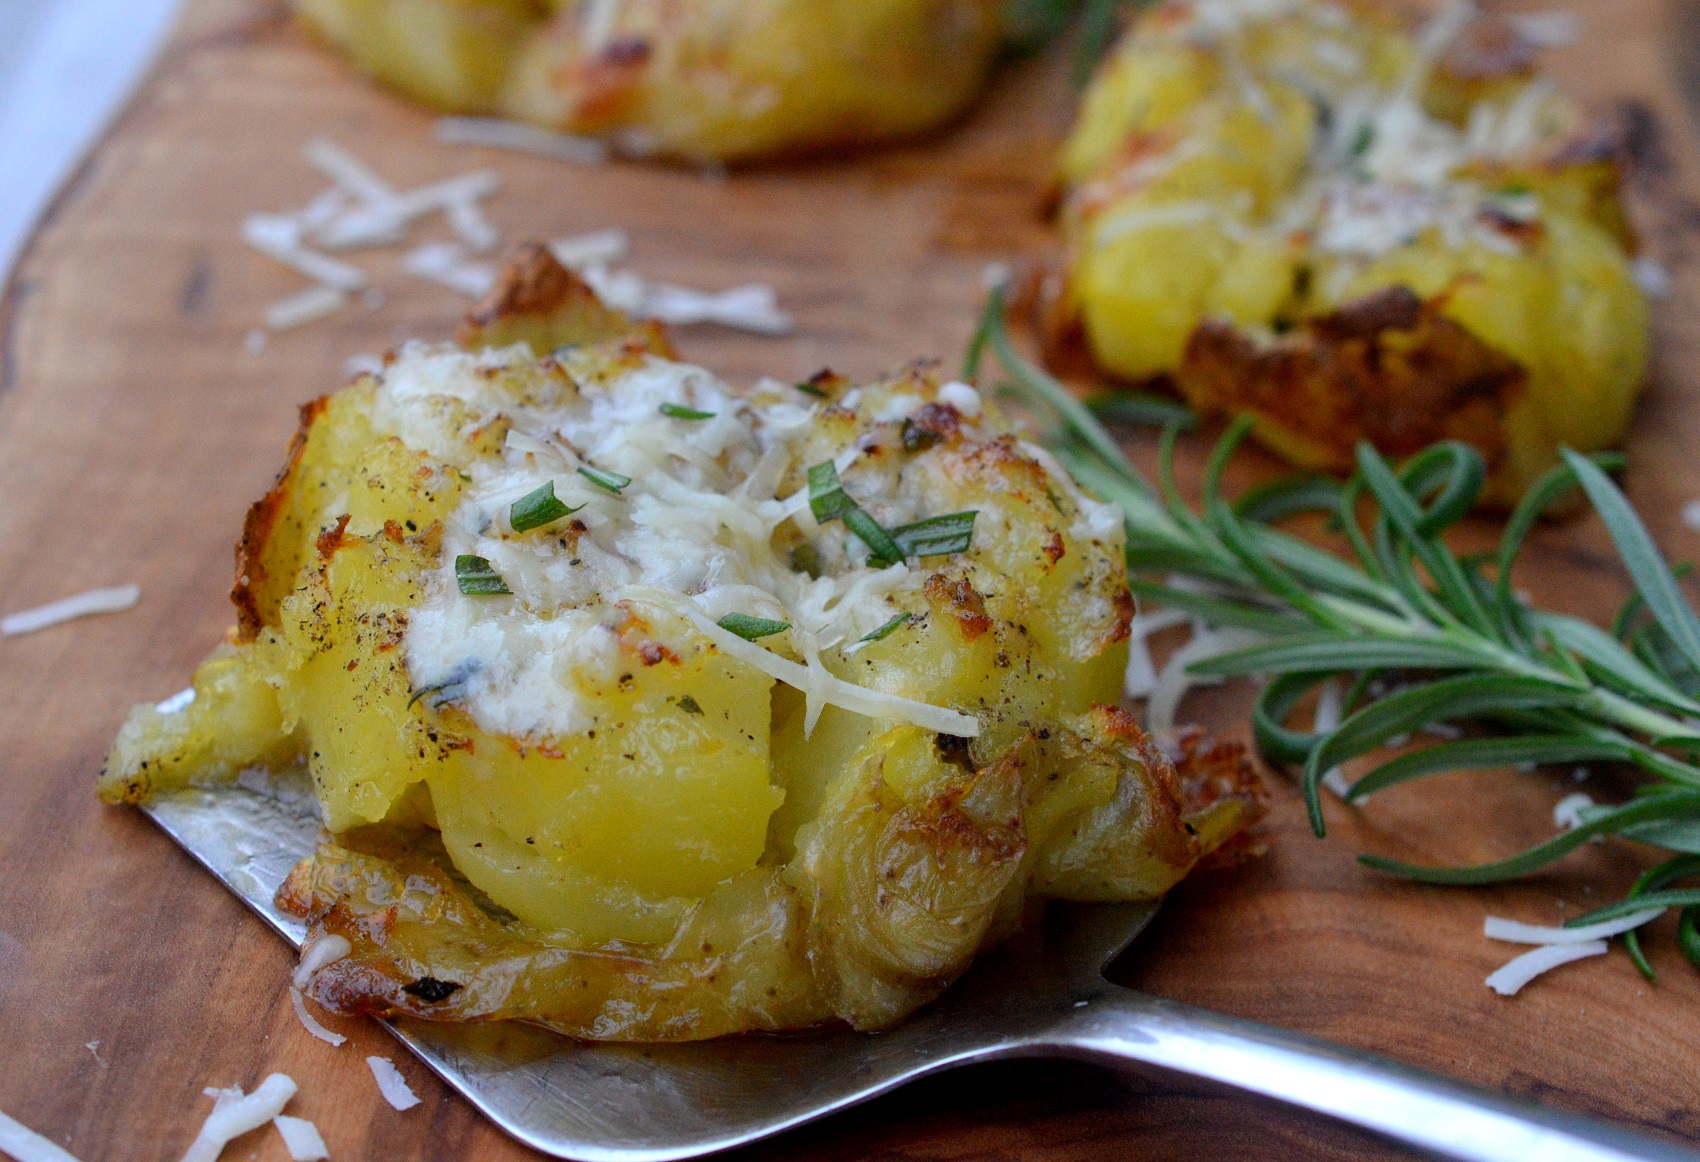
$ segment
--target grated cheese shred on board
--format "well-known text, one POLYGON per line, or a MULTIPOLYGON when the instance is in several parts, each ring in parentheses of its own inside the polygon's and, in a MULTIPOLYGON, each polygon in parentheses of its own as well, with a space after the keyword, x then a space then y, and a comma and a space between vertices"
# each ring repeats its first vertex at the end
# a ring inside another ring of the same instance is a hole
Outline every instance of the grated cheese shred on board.
POLYGON ((0 633, 8 636, 32 633, 66 621, 86 616, 126 611, 134 607, 140 599, 140 586, 130 584, 115 587, 91 590, 34 608, 0 618, 0 633))
POLYGON ((321 285, 313 287, 270 304, 263 313, 264 324, 270 331, 284 331, 322 319, 336 313, 348 304, 349 297, 346 291, 337 287, 321 285))
POLYGON ((1601 940, 1578 944, 1550 944, 1539 947, 1514 959, 1489 976, 1485 982, 1488 987, 1503 996, 1513 996, 1535 978, 1564 964, 1582 959, 1605 954, 1608 950, 1607 942, 1601 940))
POLYGON ((280 1114, 274 1118, 272 1123, 278 1131, 293 1162, 321 1162, 330 1156, 322 1137, 315 1124, 310 1120, 280 1114))
POLYGON ((1129 624, 1129 658, 1124 679, 1124 691, 1128 697, 1138 699, 1149 698, 1156 688, 1158 677, 1148 640, 1155 634, 1189 622, 1191 616, 1177 608, 1138 613, 1129 624))
POLYGON ((339 1046, 345 1042, 347 1038, 328 1029, 315 1019, 307 1008, 301 988, 291 983, 288 989, 292 1005, 300 1022, 307 1031, 316 1038, 335 1046, 339 1046))
POLYGON ((470 298, 481 298, 494 286, 497 274, 493 266, 471 260, 462 247, 454 243, 427 243, 408 253, 402 261, 402 269, 410 275, 438 283, 470 298))
POLYGON ((1492 916, 1484 920, 1484 935, 1488 938, 1506 942, 1543 945, 1584 943, 1613 937, 1639 927, 1663 914, 1665 908, 1650 908, 1616 919, 1576 928, 1536 926, 1492 916))
POLYGON ((74 1156, 60 1146, 0 1111, 0 1152, 9 1155, 18 1162, 79 1162, 74 1156))
POLYGON ((403 1076, 389 1058, 378 1056, 368 1056, 366 1061, 385 1100, 397 1111, 405 1111, 421 1104, 421 1099, 415 1095, 403 1076))
MULTIPOLYGON (((297 212, 251 214, 243 221, 242 234, 251 247, 313 280, 316 286, 271 303, 264 312, 265 328, 276 333, 302 326, 343 310, 356 292, 371 310, 381 305, 382 297, 363 270, 324 251, 352 251, 403 243, 415 222, 441 212, 457 241, 419 245, 402 257, 403 272, 477 299, 495 285, 496 269, 472 257, 496 251, 502 234, 483 212, 483 200, 501 188, 501 176, 484 168, 408 190, 397 190, 360 159, 326 139, 315 139, 305 146, 305 160, 333 183, 297 212)), ((608 304, 636 316, 674 325, 713 324, 774 336, 789 334, 793 326, 770 285, 750 284, 712 293, 646 280, 631 271, 612 268, 629 247, 624 231, 609 230, 558 241, 554 248, 560 261, 579 273, 608 304)), ((556 156, 574 140, 510 123, 473 118, 448 118, 438 123, 437 139, 469 144, 493 144, 556 156)), ((246 343, 251 353, 264 351, 266 330, 250 332, 246 343)), ((593 142, 602 157, 607 147, 593 142)))
POLYGON ((229 1141, 263 1126, 277 1117, 297 1091, 296 1083, 286 1075, 273 1072, 250 1094, 245 1094, 238 1088, 218 1089, 210 1088, 204 1092, 216 1102, 198 1134, 182 1158, 182 1162, 216 1162, 229 1141))
POLYGON ((470 146, 521 152, 584 165, 598 165, 606 162, 610 152, 606 143, 598 139, 580 137, 549 131, 525 123, 496 118, 462 117, 443 117, 434 124, 434 138, 443 145, 470 146))
MULTIPOLYGON (((1343 716, 1343 692, 1337 679, 1324 683, 1319 692, 1312 729, 1319 735, 1333 731, 1339 727, 1343 716)), ((1344 800, 1350 789, 1342 766, 1335 766, 1324 773, 1321 778, 1322 784, 1344 800)))
POLYGON ((1185 693, 1194 686, 1219 684, 1224 680, 1218 677, 1191 674, 1187 668, 1194 662, 1248 648, 1265 640, 1262 635, 1240 627, 1210 628, 1202 622, 1195 621, 1193 638, 1167 659, 1147 705, 1147 730, 1160 735, 1175 730, 1178 710, 1185 693))

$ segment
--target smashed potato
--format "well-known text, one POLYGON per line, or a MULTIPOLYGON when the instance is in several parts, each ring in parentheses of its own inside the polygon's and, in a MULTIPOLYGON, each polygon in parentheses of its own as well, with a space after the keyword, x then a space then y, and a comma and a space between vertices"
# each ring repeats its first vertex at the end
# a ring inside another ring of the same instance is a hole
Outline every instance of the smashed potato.
POLYGON ((467 348, 409 346, 341 392, 309 405, 279 483, 251 510, 237 555, 237 629, 196 674, 194 701, 170 713, 138 707, 119 735, 101 783, 106 800, 137 802, 188 784, 219 785, 251 767, 309 773, 329 836, 280 889, 280 906, 309 920, 311 942, 339 936, 349 951, 313 975, 309 992, 331 1008, 448 1020, 523 1019, 587 1039, 692 1039, 842 1020, 864 1030, 887 1026, 938 994, 1035 899, 1124 900, 1155 896, 1241 832, 1260 810, 1255 778, 1238 754, 1182 752, 1182 771, 1117 707, 1131 617, 1120 512, 1081 492, 1044 452, 1008 431, 967 384, 943 383, 924 364, 861 388, 830 375, 736 393, 703 370, 666 359, 656 331, 627 323, 534 247, 467 323, 467 348))
POLYGON ((1623 437, 1647 366, 1647 310, 1626 254, 1631 243, 1610 148, 1583 135, 1576 112, 1533 68, 1535 47, 1517 25, 1453 4, 1414 32, 1385 11, 1310 0, 1176 0, 1146 13, 1100 68, 1061 159, 1070 278, 1054 320, 1063 334, 1080 333, 1099 366, 1128 380, 1169 383, 1200 412, 1254 416, 1259 439, 1302 468, 1347 471, 1360 438, 1402 455, 1445 437, 1467 440, 1489 459, 1494 499, 1510 502, 1555 461, 1559 444, 1593 451, 1623 437))
POLYGON ((693 160, 741 160, 886 140, 921 132, 957 115, 982 89, 1002 36, 1002 0, 701 0, 294 0, 297 11, 316 31, 376 78, 445 112, 502 114, 565 132, 609 137, 627 153, 693 160))

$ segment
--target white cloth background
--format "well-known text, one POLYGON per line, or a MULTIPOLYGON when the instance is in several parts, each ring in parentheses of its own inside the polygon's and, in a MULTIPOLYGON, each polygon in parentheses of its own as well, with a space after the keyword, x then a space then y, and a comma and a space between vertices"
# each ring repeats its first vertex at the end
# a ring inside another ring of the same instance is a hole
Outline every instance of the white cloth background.
POLYGON ((68 175, 121 108, 147 70, 171 28, 178 0, 0 0, 0 287, 4 286, 33 225, 68 175))

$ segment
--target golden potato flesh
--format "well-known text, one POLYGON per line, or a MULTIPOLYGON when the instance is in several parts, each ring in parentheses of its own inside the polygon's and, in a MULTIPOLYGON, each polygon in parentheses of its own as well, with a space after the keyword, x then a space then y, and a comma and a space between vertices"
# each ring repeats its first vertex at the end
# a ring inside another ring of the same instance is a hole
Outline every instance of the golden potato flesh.
POLYGON ((499 113, 570 133, 608 136, 630 153, 698 160, 739 160, 889 139, 924 131, 959 113, 979 93, 998 50, 1002 29, 1002 0, 649 0, 598 0, 550 5, 528 0, 295 0, 296 11, 320 34, 383 82, 446 112, 499 113))
POLYGON ((1245 779, 1191 797, 1162 753, 1117 709, 1130 615, 1120 519, 990 414, 975 390, 918 368, 860 388, 829 376, 735 392, 706 372, 662 357, 641 328, 599 344, 586 329, 621 321, 586 309, 584 288, 533 250, 466 331, 578 340, 540 359, 526 342, 499 349, 408 346, 379 372, 308 408, 280 483, 252 510, 238 554, 238 631, 197 673, 195 701, 175 714, 138 708, 116 743, 102 786, 109 801, 138 801, 189 783, 221 784, 250 766, 306 770, 334 841, 295 871, 279 900, 354 951, 315 979, 314 994, 335 1007, 459 1020, 518 1017, 588 1038, 680 1039, 841 1019, 867 1029, 889 1024, 937 994, 1035 898, 1132 899, 1162 892, 1257 813, 1245 779))
POLYGON ((1510 25, 1453 7, 1415 31, 1377 10, 1306 0, 1170 2, 1145 14, 1099 70, 1061 159, 1071 277, 1059 321, 1078 327, 1098 364, 1123 379, 1171 383, 1198 410, 1255 416, 1258 436, 1293 462, 1310 469, 1349 470, 1358 439, 1404 455, 1442 437, 1467 439, 1490 460, 1494 498, 1509 501, 1555 461, 1559 443, 1589 451, 1623 437, 1647 364, 1647 310, 1626 255, 1628 235, 1610 153, 1579 136, 1577 113, 1530 67, 1535 49, 1510 25), (1341 338, 1343 325, 1380 318, 1374 333, 1341 338), (1415 296, 1424 307, 1388 312, 1389 295, 1415 296))

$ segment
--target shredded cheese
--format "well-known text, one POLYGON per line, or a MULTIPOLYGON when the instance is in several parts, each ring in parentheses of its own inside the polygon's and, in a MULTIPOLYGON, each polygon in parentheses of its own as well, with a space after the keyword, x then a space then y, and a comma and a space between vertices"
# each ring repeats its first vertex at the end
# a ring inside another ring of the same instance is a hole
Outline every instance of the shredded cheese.
POLYGON ((1513 996, 1535 978, 1553 969, 1576 960, 1605 954, 1609 947, 1603 940, 1579 944, 1552 944, 1539 947, 1514 959, 1487 977, 1485 983, 1489 988, 1503 996, 1513 996))
POLYGON ((1239 627, 1211 628, 1195 620, 1193 638, 1168 659, 1151 694, 1147 707, 1147 729, 1154 733, 1166 733, 1174 730, 1179 706, 1187 690, 1194 686, 1221 684, 1222 678, 1190 674, 1187 668, 1194 662, 1250 647, 1264 641, 1263 635, 1239 627))
POLYGON ((527 153, 582 165, 600 165, 608 159, 609 147, 600 140, 548 131, 525 123, 493 118, 465 117, 444 117, 435 122, 434 135, 439 144, 481 147, 527 153))
POLYGON ((607 266, 626 257, 631 247, 627 231, 611 228, 558 239, 549 244, 549 249, 558 262, 570 269, 581 270, 595 266, 607 266))
POLYGON ((303 232, 298 222, 288 216, 255 214, 244 219, 242 230, 245 241, 256 250, 324 285, 347 291, 359 291, 368 285, 367 276, 356 267, 307 247, 303 241, 303 232))
POLYGON ((1124 689, 1127 696, 1134 699, 1147 698, 1154 692, 1158 681, 1158 675, 1150 649, 1149 640, 1151 636, 1164 630, 1187 623, 1190 619, 1188 614, 1178 609, 1167 609, 1137 614, 1129 624, 1129 658, 1124 679, 1124 689))
POLYGON ((1565 830, 1571 830, 1581 825, 1583 821, 1583 812, 1598 805, 1591 795, 1581 792, 1576 792, 1567 796, 1554 806, 1553 813, 1555 825, 1565 830))
POLYGON ((307 1008, 301 988, 291 983, 288 991, 294 1011, 303 1027, 313 1036, 334 1046, 339 1046, 345 1042, 347 1038, 328 1029, 315 1019, 307 1008))
POLYGON ((1528 43, 1540 48, 1565 47, 1575 42, 1580 32, 1580 22, 1575 12, 1553 10, 1512 14, 1507 18, 1520 37, 1528 43))
POLYGON ((269 304, 262 315, 265 326, 272 331, 282 331, 295 328, 327 317, 339 311, 349 303, 347 291, 334 286, 320 285, 269 304))
POLYGON ((305 988, 315 973, 327 965, 346 957, 353 951, 350 942, 340 935, 328 934, 301 947, 300 961, 291 979, 297 988, 305 988))
MULTIPOLYGON (((1338 728, 1342 720, 1343 708, 1343 694, 1339 681, 1331 680, 1323 684, 1319 692, 1312 730, 1319 735, 1331 732, 1338 728)), ((1342 767, 1335 766, 1321 775, 1321 783, 1342 799, 1347 797, 1350 787, 1342 767)))
POLYGON ((321 1135, 314 1123, 306 1119, 279 1114, 272 1123, 278 1131, 293 1162, 321 1162, 330 1156, 321 1135))
POLYGON ((0 633, 8 636, 32 633, 63 622, 86 616, 126 611, 134 607, 140 599, 140 586, 129 584, 115 587, 91 590, 41 606, 0 618, 0 633))
MULTIPOLYGON (((459 507, 443 523, 442 560, 409 618, 404 645, 413 688, 441 691, 487 732, 523 739, 568 736, 595 727, 600 705, 594 693, 620 677, 619 604, 636 602, 658 611, 647 631, 682 651, 712 646, 805 695, 808 726, 826 705, 967 738, 979 730, 975 716, 844 680, 833 670, 846 650, 901 612, 917 612, 928 570, 917 562, 870 568, 862 541, 815 525, 807 487, 776 494, 823 453, 815 442, 817 404, 788 385, 772 384, 740 396, 700 368, 656 358, 608 374, 553 363, 519 405, 497 372, 514 364, 531 367, 525 348, 473 354, 415 344, 381 371, 371 413, 376 429, 464 472, 459 507), (508 519, 512 504, 546 483, 574 513, 567 535, 514 536, 508 519), (468 601, 451 569, 458 556, 482 557, 509 588, 508 596, 468 601), (782 622, 786 631, 755 645, 716 624, 731 612, 782 622), (499 453, 472 453, 464 435, 499 413, 509 426, 499 453), (821 558, 807 571, 793 563, 789 522, 821 558), (600 488, 584 471, 626 477, 619 489, 600 488), (667 407, 700 410, 707 418, 681 421, 667 407)), ((834 463, 889 528, 938 514, 937 501, 886 476, 891 458, 867 458, 860 439, 834 453, 834 463)), ((1052 460, 1022 444, 1080 512, 1070 533, 1084 541, 1114 544, 1122 531, 1119 512, 1078 492, 1052 460)), ((917 406, 922 396, 892 387, 862 398, 848 391, 835 406, 862 408, 870 425, 901 395, 917 406)), ((997 528, 995 500, 979 512, 983 528, 997 528)), ((990 420, 963 415, 960 423, 971 431, 990 420)))
POLYGON ((263 1126, 277 1117, 297 1091, 296 1083, 287 1075, 275 1073, 269 1076, 250 1094, 244 1095, 239 1088, 209 1089, 205 1092, 215 1100, 215 1105, 196 1137, 182 1158, 182 1162, 215 1162, 229 1142, 242 1135, 263 1126))
POLYGON ((4 1113, 0 1111, 0 1151, 11 1156, 18 1162, 79 1162, 74 1156, 47 1138, 30 1129, 4 1113))
POLYGON ((475 198, 466 198, 453 201, 446 208, 446 216, 450 226, 458 239, 473 253, 482 254, 492 252, 500 242, 500 233, 483 214, 479 201, 475 198))
POLYGON ((421 1099, 415 1095, 405 1079, 390 1059, 379 1056, 368 1056, 366 1061, 385 1100, 397 1111, 404 1111, 421 1104, 421 1099))
POLYGON ((156 704, 156 709, 159 713, 168 715, 178 713, 184 710, 195 701, 196 695, 194 688, 190 687, 156 704))
MULTIPOLYGON (((367 165, 328 139, 316 138, 308 143, 304 150, 306 160, 334 183, 344 198, 364 203, 382 203, 395 199, 396 191, 367 165)), ((315 224, 321 224, 334 215, 334 209, 341 208, 341 200, 324 199, 323 194, 315 224)))
POLYGON ((1668 270, 1660 263, 1649 256, 1636 257, 1631 264, 1631 274, 1639 287, 1649 298, 1660 299, 1667 297, 1672 290, 1672 281, 1668 270))
POLYGON ((1681 519, 1688 528, 1695 531, 1700 531, 1700 500, 1685 502, 1681 511, 1681 519))
POLYGON ((490 265, 471 261, 459 245, 452 243, 430 243, 414 249, 403 258, 402 267, 406 273, 437 283, 472 298, 483 297, 495 284, 496 270, 490 265))
POLYGON ((1506 942, 1543 945, 1584 943, 1610 938, 1640 927, 1663 914, 1665 908, 1650 908, 1617 919, 1575 928, 1537 926, 1491 916, 1484 920, 1484 935, 1488 938, 1506 942))
POLYGON ((697 628, 724 651, 804 693, 810 704, 809 721, 818 716, 818 704, 834 705, 871 718, 903 721, 940 734, 974 739, 980 732, 976 718, 918 701, 884 693, 843 681, 816 664, 806 668, 724 629, 691 606, 679 606, 697 628))
POLYGON ((577 271, 605 303, 637 317, 675 325, 711 323, 772 336, 788 335, 794 325, 790 317, 778 307, 776 293, 766 284, 749 284, 718 292, 705 292, 663 283, 650 283, 629 270, 614 270, 596 263, 582 264, 577 271))

